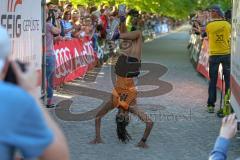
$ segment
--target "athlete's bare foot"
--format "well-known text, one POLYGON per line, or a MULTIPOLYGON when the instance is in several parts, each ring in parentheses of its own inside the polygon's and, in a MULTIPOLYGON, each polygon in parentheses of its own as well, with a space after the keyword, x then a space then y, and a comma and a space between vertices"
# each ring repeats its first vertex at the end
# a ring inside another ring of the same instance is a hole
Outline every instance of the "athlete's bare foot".
POLYGON ((100 144, 105 142, 100 138, 95 138, 94 140, 89 143, 92 144, 100 144))
POLYGON ((136 148, 137 147, 146 149, 150 147, 145 143, 141 141, 137 144, 136 148))

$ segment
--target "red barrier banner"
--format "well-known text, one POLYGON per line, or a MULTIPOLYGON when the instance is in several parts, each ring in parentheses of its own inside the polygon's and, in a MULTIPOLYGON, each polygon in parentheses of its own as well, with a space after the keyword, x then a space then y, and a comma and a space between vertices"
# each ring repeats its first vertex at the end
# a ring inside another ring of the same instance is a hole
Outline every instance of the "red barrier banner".
POLYGON ((71 81, 79 77, 84 75, 88 71, 94 67, 97 61, 97 56, 93 49, 92 45, 92 41, 88 38, 87 37, 83 39, 75 39, 68 41, 61 41, 59 42, 54 46, 56 58, 56 72, 54 81, 54 85, 55 87, 67 82, 71 81))
POLYGON ((209 61, 208 63, 209 59, 208 48, 209 47, 208 44, 208 40, 204 39, 203 44, 202 42, 202 47, 199 57, 199 61, 197 67, 197 71, 202 74, 202 75, 208 79, 209 79, 209 61))
MULTIPOLYGON (((209 76, 209 52, 208 54, 209 50, 209 44, 207 39, 204 39, 203 42, 201 51, 199 57, 199 59, 197 67, 197 71, 209 80, 210 79, 209 76)), ((222 90, 222 65, 220 65, 219 68, 219 72, 217 86, 219 88, 222 90)))

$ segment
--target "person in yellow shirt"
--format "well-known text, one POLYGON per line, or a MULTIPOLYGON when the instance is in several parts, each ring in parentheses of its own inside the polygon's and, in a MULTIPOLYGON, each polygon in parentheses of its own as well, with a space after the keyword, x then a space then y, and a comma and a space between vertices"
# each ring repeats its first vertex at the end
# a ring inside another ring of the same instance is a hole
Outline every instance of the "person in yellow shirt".
POLYGON ((206 31, 209 43, 209 72, 210 80, 208 92, 209 93, 208 102, 208 112, 210 113, 214 113, 214 109, 217 98, 217 86, 216 88, 218 76, 219 65, 222 64, 225 83, 225 87, 226 93, 225 91, 226 94, 230 87, 230 55, 231 50, 230 46, 231 28, 231 24, 225 20, 224 19, 224 14, 221 9, 218 5, 213 5, 215 6, 212 6, 210 12, 211 10, 212 21, 207 24, 206 31))

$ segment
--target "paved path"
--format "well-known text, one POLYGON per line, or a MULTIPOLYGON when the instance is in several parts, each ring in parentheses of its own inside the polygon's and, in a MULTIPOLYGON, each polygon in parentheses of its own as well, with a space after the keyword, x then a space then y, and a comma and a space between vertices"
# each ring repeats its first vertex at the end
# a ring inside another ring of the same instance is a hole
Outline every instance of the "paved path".
MULTIPOLYGON (((153 130, 148 142, 150 148, 146 150, 136 148, 135 145, 141 137, 145 126, 135 118, 133 118, 128 128, 129 132, 134 139, 127 144, 121 144, 118 140, 115 131, 116 127, 115 122, 115 118, 116 110, 108 114, 102 121, 102 137, 106 144, 94 145, 87 144, 94 138, 94 120, 92 120, 96 111, 100 105, 105 105, 109 102, 112 86, 111 73, 112 69, 111 65, 105 65, 100 69, 96 69, 92 72, 83 80, 79 79, 65 86, 64 89, 57 93, 56 99, 60 103, 60 107, 56 112, 52 111, 65 133, 69 143, 72 160, 146 160, 206 160, 212 148, 219 131, 220 125, 220 119, 205 112, 205 105, 207 97, 207 81, 196 73, 189 59, 189 55, 186 48, 189 38, 186 27, 176 32, 145 44, 143 51, 143 70, 138 89, 142 93, 138 99, 138 106, 142 108, 151 115, 155 122, 153 130), (145 77, 149 79, 144 81, 145 77), (160 90, 157 86, 160 85, 160 90)), ((236 159, 240 152, 240 144, 239 140, 235 139, 231 146, 229 154, 229 159, 236 159)))

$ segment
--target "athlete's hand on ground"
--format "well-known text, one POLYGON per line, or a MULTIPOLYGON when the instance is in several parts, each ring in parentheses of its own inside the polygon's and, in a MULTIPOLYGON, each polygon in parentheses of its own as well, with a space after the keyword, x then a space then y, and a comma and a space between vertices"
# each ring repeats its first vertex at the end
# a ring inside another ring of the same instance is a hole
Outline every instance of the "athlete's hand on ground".
POLYGON ((223 118, 222 122, 222 126, 220 132, 220 137, 227 138, 225 139, 230 139, 234 137, 236 135, 237 131, 237 121, 235 117, 236 117, 236 114, 231 114, 233 115, 229 115, 228 117, 223 118))
POLYGON ((149 148, 149 146, 145 143, 141 141, 137 144, 137 147, 147 149, 145 148, 149 148))
POLYGON ((89 143, 92 144, 100 144, 105 142, 100 138, 95 138, 94 140, 89 143))
POLYGON ((13 69, 17 79, 18 85, 28 92, 29 93, 36 98, 37 98, 38 93, 37 90, 37 74, 35 69, 33 65, 33 64, 26 66, 26 71, 24 72, 23 73, 19 66, 16 62, 11 62, 13 67, 13 69))

